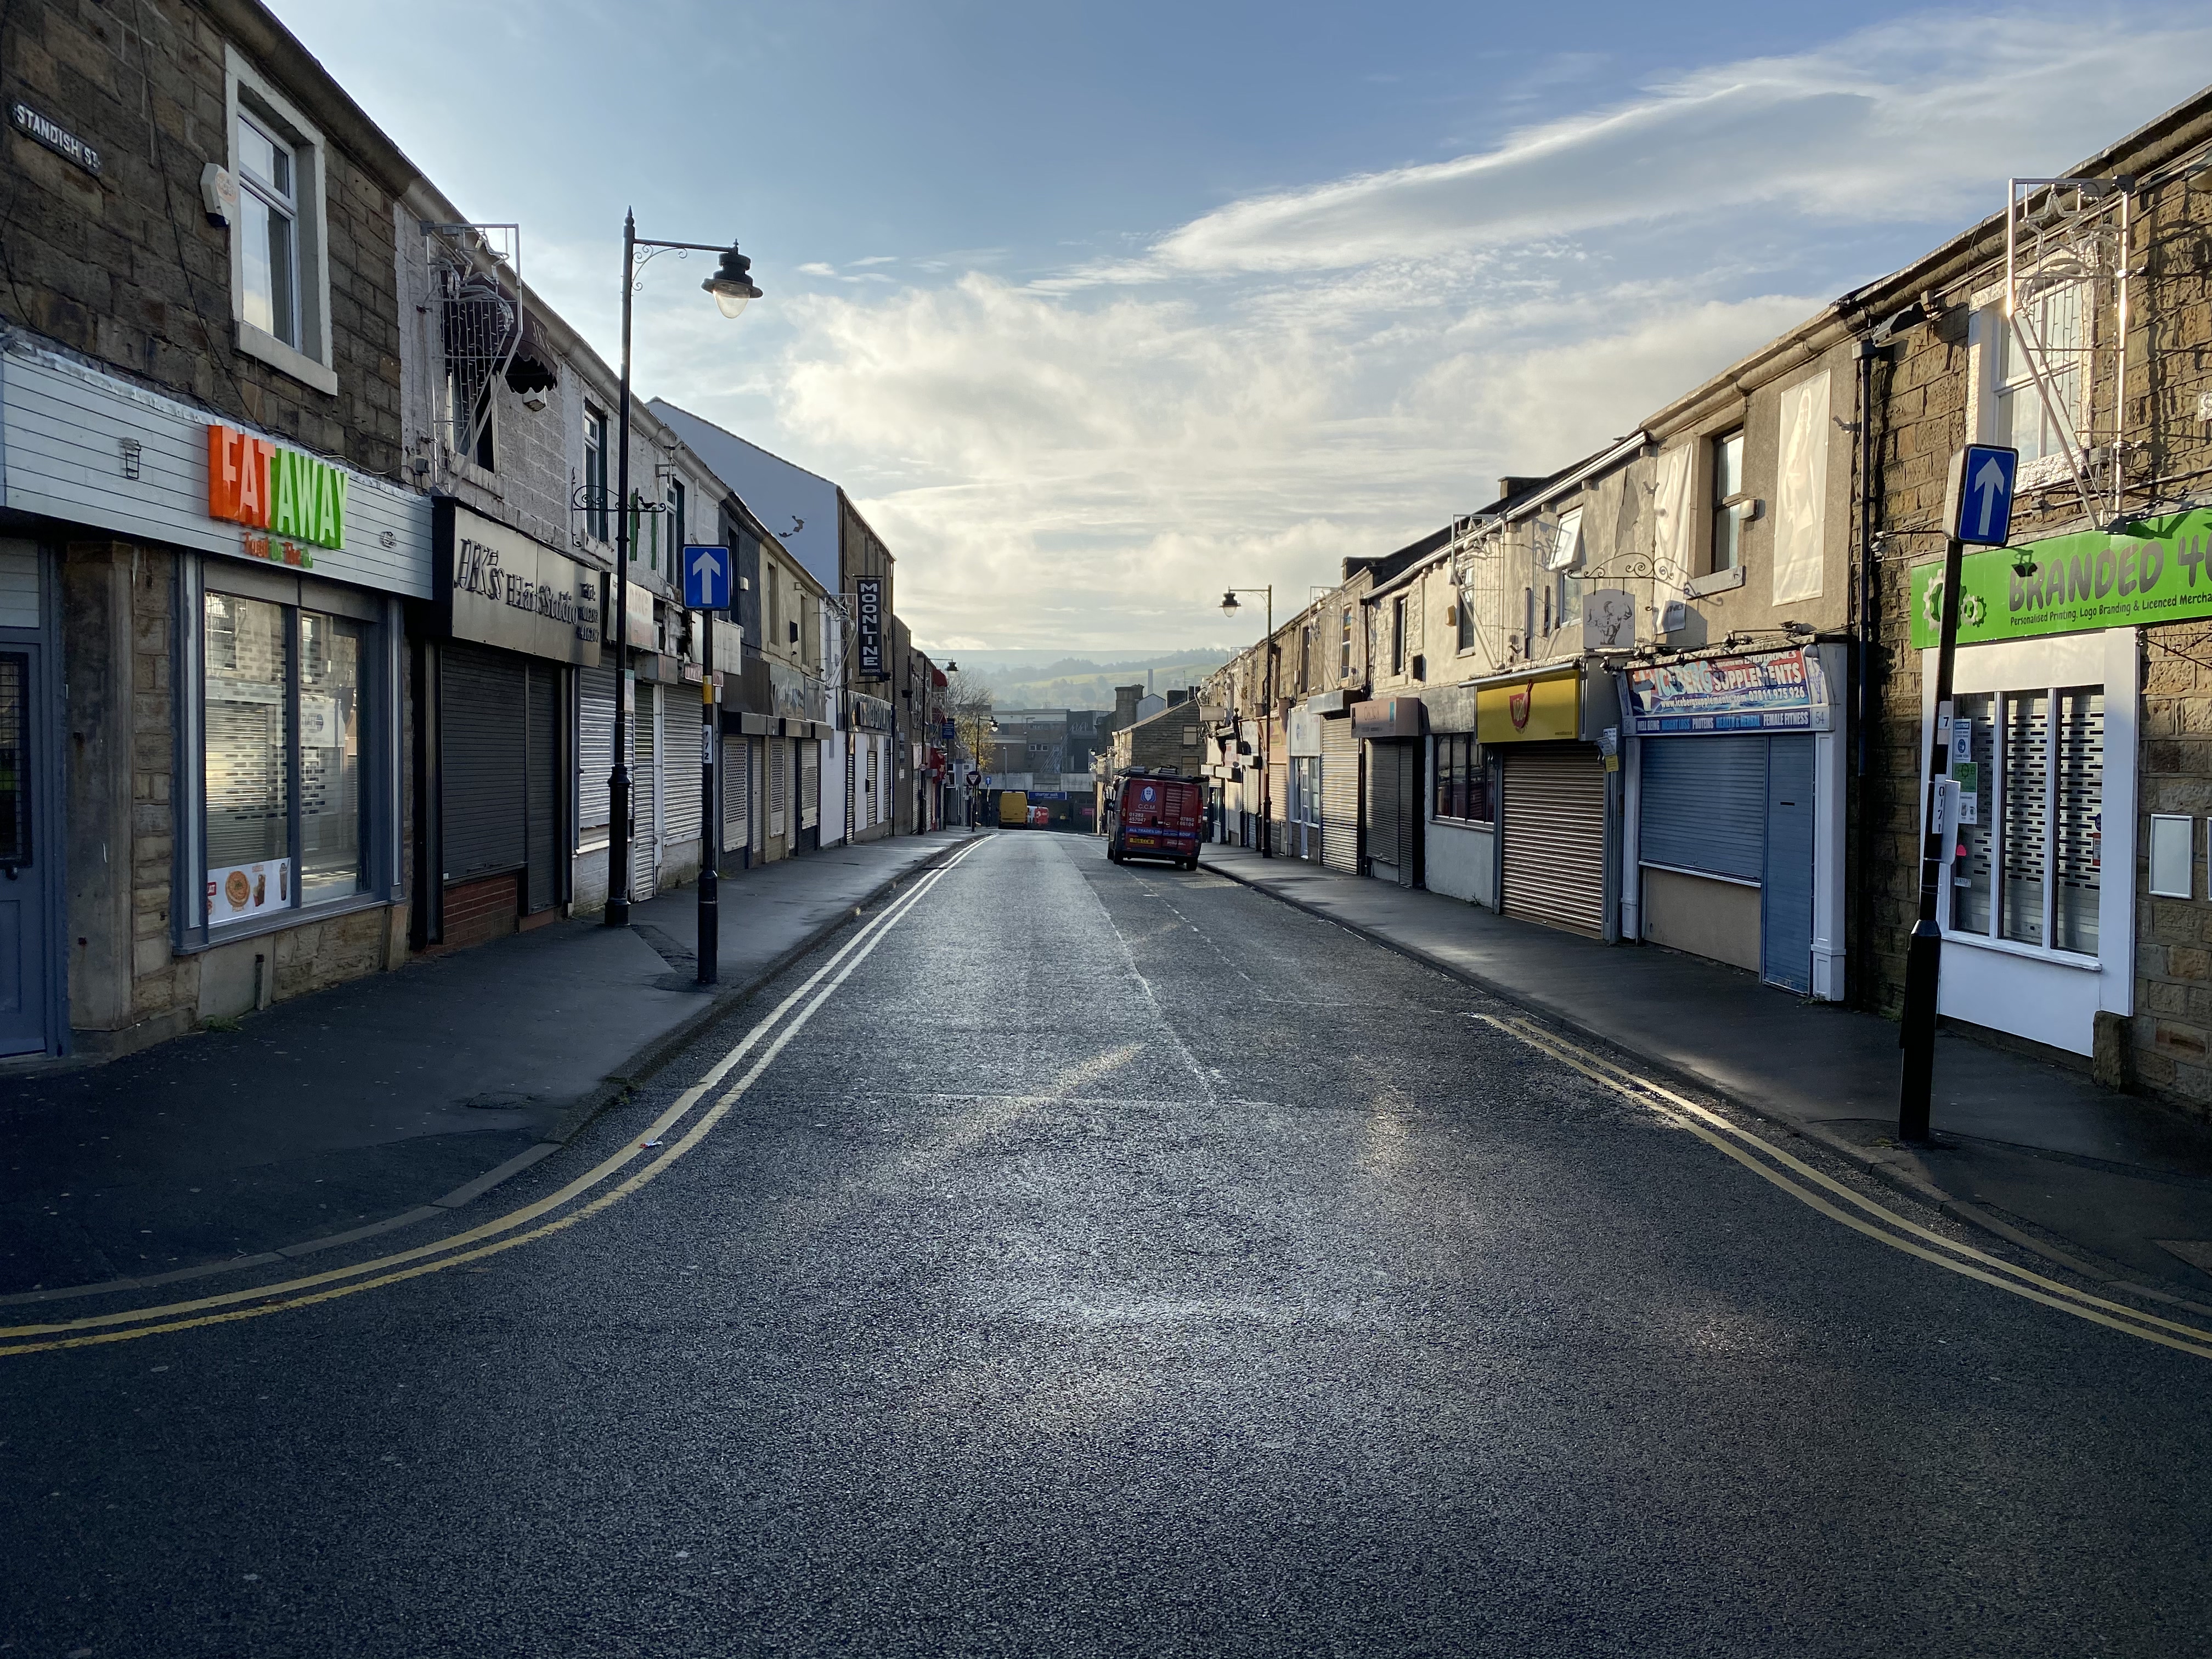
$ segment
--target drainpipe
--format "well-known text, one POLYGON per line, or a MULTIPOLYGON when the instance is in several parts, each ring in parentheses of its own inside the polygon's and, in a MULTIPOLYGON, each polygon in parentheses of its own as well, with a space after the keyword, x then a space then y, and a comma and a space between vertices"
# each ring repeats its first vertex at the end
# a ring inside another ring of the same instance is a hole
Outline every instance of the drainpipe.
MULTIPOLYGON (((1887 350, 1863 336, 1854 346, 1857 369, 1856 469, 1859 481, 1858 515, 1860 571, 1855 708, 1856 733, 1856 772, 1863 781, 1867 774, 1869 749, 1869 727, 1872 705, 1871 671, 1876 630, 1876 567, 1874 526, 1877 500, 1874 473, 1875 451, 1872 434, 1874 366, 1887 350)), ((1865 793, 1862 785, 1862 813, 1865 811, 1865 793)), ((1862 848, 1866 825, 1862 822, 1862 848)))

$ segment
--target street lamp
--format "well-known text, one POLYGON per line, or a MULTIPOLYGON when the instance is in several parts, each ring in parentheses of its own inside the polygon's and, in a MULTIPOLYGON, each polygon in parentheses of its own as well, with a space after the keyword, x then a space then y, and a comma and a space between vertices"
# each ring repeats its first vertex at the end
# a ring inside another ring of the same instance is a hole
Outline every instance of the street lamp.
MULTIPOLYGON (((617 680, 610 780, 610 839, 605 926, 619 927, 629 925, 629 855, 632 832, 629 771, 627 765, 629 666, 627 615, 628 565, 632 556, 629 495, 633 301, 642 265, 664 251, 712 252, 720 255, 720 269, 702 284, 726 317, 735 319, 760 291, 750 280, 750 261, 733 243, 727 247, 641 239, 635 234, 634 211, 626 211, 623 238, 617 503, 617 549, 615 617, 617 680)), ((702 862, 701 903, 703 908, 718 898, 714 875, 714 850, 709 848, 702 862)), ((714 720, 711 673, 702 671, 707 722, 714 720)), ((702 813, 702 837, 712 841, 711 811, 702 813)))
POLYGON ((1274 686, 1272 611, 1272 584, 1262 587, 1228 588, 1224 592, 1220 608, 1224 615, 1233 619, 1241 608, 1238 593, 1262 593, 1265 597, 1267 627, 1264 665, 1264 706, 1261 728, 1261 851, 1263 857, 1272 857, 1271 732, 1274 686))

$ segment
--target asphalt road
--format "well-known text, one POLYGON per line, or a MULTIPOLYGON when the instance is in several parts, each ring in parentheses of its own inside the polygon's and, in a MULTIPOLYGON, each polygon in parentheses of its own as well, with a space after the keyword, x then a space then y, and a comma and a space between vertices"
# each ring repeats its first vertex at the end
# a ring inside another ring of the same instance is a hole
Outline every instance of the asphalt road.
POLYGON ((1512 1011, 1316 919, 1212 876, 1110 866, 1089 839, 993 836, 899 910, 792 971, 576 1145, 431 1232, 375 1241, 385 1255, 490 1223, 480 1240, 286 1293, 0 1340, 0 1653, 33 1655, 1284 1654, 2143 1656, 2212 1652, 2212 1362, 2015 1293, 1844 1225, 1686 1128, 1491 1021, 1512 1011), (654 1133, 686 1086, 758 1025, 755 1044, 702 1099, 654 1133), (498 1218, 623 1158, 604 1179, 501 1231, 498 1218))

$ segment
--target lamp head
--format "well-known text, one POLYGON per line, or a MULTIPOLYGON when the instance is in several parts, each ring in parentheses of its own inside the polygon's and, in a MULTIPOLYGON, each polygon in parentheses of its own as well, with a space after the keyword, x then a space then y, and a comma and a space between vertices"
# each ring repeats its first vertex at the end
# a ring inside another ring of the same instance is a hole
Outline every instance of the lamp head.
POLYGON ((761 297, 762 292, 750 280, 750 259, 739 252, 735 243, 721 255, 718 271, 702 283, 702 289, 713 295, 724 317, 734 319, 741 313, 750 299, 761 297))
POLYGON ((1224 615, 1233 617, 1241 606, 1236 594, 1232 590, 1224 593, 1220 607, 1224 615))

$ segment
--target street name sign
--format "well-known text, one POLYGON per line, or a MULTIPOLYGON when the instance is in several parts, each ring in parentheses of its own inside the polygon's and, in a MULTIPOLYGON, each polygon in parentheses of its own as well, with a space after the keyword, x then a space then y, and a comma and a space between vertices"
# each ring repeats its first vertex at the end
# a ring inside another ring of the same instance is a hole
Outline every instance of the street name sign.
POLYGON ((711 545, 687 545, 681 550, 685 608, 695 611, 724 611, 730 608, 732 559, 727 547, 711 545))
POLYGON ((2007 543, 2019 460, 2018 450, 2004 446, 1969 444, 1954 455, 1950 473, 1944 524, 1945 533, 1964 544, 2001 546, 2007 543))

